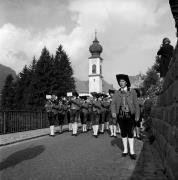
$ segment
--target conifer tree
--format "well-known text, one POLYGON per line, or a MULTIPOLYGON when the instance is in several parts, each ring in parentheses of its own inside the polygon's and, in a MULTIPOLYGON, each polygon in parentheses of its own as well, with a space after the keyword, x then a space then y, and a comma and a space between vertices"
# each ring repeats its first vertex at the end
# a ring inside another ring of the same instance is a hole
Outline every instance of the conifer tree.
POLYGON ((30 71, 26 65, 25 65, 22 71, 23 72, 20 72, 16 82, 15 85, 15 101, 16 103, 15 108, 18 109, 26 109, 26 104, 28 93, 28 89, 30 82, 30 71))
POLYGON ((35 97, 35 106, 38 108, 43 108, 44 102, 45 102, 45 98, 46 94, 49 94, 51 90, 51 77, 52 65, 53 65, 50 54, 46 47, 44 47, 41 53, 41 55, 39 59, 36 64, 35 74, 34 76, 35 80, 33 84, 33 88, 35 89, 34 99, 35 97))
POLYGON ((33 110, 35 105, 35 86, 34 88, 35 82, 35 77, 36 67, 37 61, 35 57, 34 56, 30 66, 29 67, 29 79, 30 81, 28 87, 28 93, 26 95, 26 108, 30 110, 33 110))
POLYGON ((14 107, 14 94, 15 96, 14 89, 14 85, 13 81, 14 79, 12 75, 10 74, 9 74, 6 79, 5 82, 5 84, 3 88, 2 93, 1 105, 2 109, 8 110, 12 110, 14 107))
POLYGON ((71 66, 71 63, 68 56, 64 50, 63 49, 62 45, 60 45, 57 50, 56 53, 54 60, 54 66, 53 73, 55 74, 52 76, 56 78, 54 79, 53 80, 53 91, 57 92, 58 95, 62 95, 66 94, 66 92, 75 90, 75 81, 73 77, 73 70, 71 66))

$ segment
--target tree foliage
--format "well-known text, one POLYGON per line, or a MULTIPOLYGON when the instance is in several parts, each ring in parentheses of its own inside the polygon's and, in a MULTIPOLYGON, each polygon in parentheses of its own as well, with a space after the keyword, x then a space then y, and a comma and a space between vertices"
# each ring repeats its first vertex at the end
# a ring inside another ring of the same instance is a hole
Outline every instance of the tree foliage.
POLYGON ((61 44, 57 49, 55 56, 51 55, 46 47, 43 48, 40 56, 38 60, 34 57, 30 65, 28 66, 24 66, 23 70, 19 74, 15 82, 14 83, 12 77, 9 76, 6 82, 3 90, 2 99, 2 105, 4 109, 17 109, 19 110, 24 109, 35 110, 39 110, 43 109, 46 95, 54 93, 60 96, 65 94, 69 91, 75 90, 75 82, 73 76, 73 71, 70 60, 67 54, 63 49, 61 44))
POLYGON ((13 83, 14 79, 13 76, 10 74, 9 74, 6 79, 5 82, 5 84, 3 88, 2 93, 1 105, 2 109, 5 109, 9 110, 14 108, 14 98, 15 94, 14 89, 14 81, 13 83))
POLYGON ((146 91, 153 85, 156 85, 159 81, 159 76, 155 70, 153 66, 152 67, 151 69, 150 67, 146 73, 145 79, 144 80, 143 85, 146 91))

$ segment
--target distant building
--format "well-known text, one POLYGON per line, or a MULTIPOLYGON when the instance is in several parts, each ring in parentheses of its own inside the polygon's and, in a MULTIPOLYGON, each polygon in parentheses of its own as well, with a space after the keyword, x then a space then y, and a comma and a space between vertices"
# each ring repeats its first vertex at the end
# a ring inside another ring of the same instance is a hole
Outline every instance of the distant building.
POLYGON ((143 87, 143 84, 144 78, 142 74, 139 74, 135 76, 129 76, 129 77, 131 84, 131 88, 139 88, 143 87))

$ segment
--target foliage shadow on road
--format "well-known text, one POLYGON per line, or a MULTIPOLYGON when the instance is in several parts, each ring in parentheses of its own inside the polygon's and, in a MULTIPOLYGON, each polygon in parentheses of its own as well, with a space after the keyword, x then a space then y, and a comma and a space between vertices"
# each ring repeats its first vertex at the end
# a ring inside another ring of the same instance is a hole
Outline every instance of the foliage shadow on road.
POLYGON ((23 161, 35 158, 37 156, 42 153, 45 149, 45 147, 43 145, 39 145, 34 147, 29 147, 20 151, 18 151, 12 154, 1 162, 0 165, 0 171, 5 169, 11 167, 15 166, 23 161))

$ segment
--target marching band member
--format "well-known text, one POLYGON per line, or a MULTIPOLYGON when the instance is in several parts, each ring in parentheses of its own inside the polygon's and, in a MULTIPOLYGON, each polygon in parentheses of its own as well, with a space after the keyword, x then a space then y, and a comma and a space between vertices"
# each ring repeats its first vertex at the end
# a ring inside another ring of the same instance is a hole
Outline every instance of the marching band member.
POLYGON ((71 116, 71 104, 69 99, 67 99, 66 102, 67 109, 66 110, 66 116, 68 124, 68 131, 71 132, 72 131, 72 127, 71 116))
POLYGON ((83 132, 87 132, 87 123, 88 111, 88 107, 87 96, 83 96, 81 97, 82 101, 81 109, 80 116, 82 126, 82 130, 83 132))
POLYGON ((78 124, 80 114, 80 110, 81 104, 79 97, 78 99, 79 95, 77 92, 73 92, 73 94, 72 92, 73 96, 71 100, 70 101, 71 107, 70 111, 71 110, 70 116, 72 124, 72 132, 73 130, 72 136, 77 136, 78 124))
POLYGON ((63 107, 62 103, 62 99, 59 99, 58 104, 58 110, 57 108, 58 112, 57 116, 59 127, 59 133, 62 133, 62 127, 64 120, 63 107))
POLYGON ((50 136, 53 136, 54 138, 54 122, 52 108, 53 105, 51 99, 48 99, 45 105, 45 107, 47 114, 50 127, 50 136))
POLYGON ((92 98, 91 97, 87 97, 87 100, 86 100, 88 104, 88 111, 87 122, 88 128, 86 129, 91 130, 92 128, 92 98))
POLYGON ((117 118, 113 118, 111 114, 111 106, 112 98, 115 92, 115 90, 113 90, 109 89, 110 100, 109 98, 110 102, 110 121, 109 122, 110 126, 108 127, 110 127, 111 137, 117 137, 116 132, 117 118))
MULTIPOLYGON (((50 109, 51 107, 51 115, 49 123, 50 123, 50 136, 53 136, 54 138, 55 134, 55 125, 54 127, 56 119, 57 118, 58 110, 57 111, 58 107, 57 96, 56 95, 52 95, 50 101, 51 105, 50 109)), ((46 103, 45 107, 48 108, 49 107, 49 103, 48 101, 48 106, 46 103)))
POLYGON ((102 130, 101 130, 103 134, 105 125, 106 125, 106 130, 110 129, 109 128, 108 125, 109 127, 109 111, 110 101, 109 103, 107 95, 103 94, 102 96, 103 98, 101 102, 101 105, 103 109, 101 113, 102 115, 101 114, 102 118, 102 122, 103 122, 102 126, 102 130))
POLYGON ((138 121, 140 115, 138 102, 137 95, 135 91, 136 90, 130 89, 131 83, 130 85, 130 81, 128 75, 122 74, 118 74, 120 75, 116 75, 117 80, 120 87, 120 89, 116 91, 114 95, 113 96, 111 106, 112 117, 114 118, 118 118, 119 124, 121 129, 122 143, 123 141, 124 150, 122 154, 123 157, 125 157, 128 153, 127 143, 129 143, 130 154, 130 158, 132 159, 136 159, 136 155, 134 149, 134 142, 133 131, 135 123, 135 121, 138 121))
POLYGON ((98 137, 99 123, 100 118, 101 114, 101 104, 99 100, 98 101, 99 96, 100 95, 96 93, 94 94, 93 95, 93 99, 94 97, 92 104, 92 125, 93 131, 93 135, 96 139, 98 137))
POLYGON ((101 130, 100 128, 100 133, 103 134, 104 134, 104 130, 105 120, 106 109, 105 109, 103 101, 104 97, 103 96, 105 95, 101 94, 100 93, 98 100, 100 102, 101 106, 100 110, 101 108, 100 117, 99 123, 101 130))

